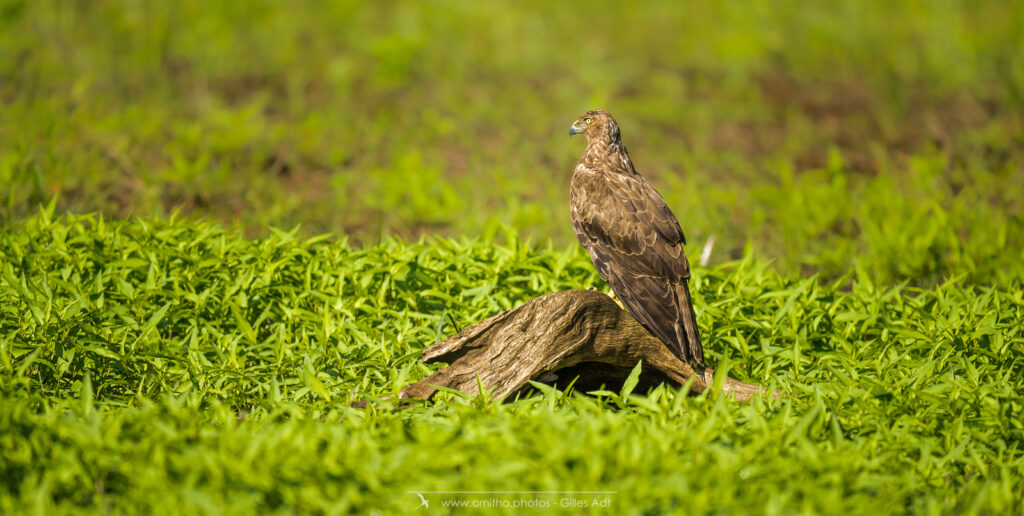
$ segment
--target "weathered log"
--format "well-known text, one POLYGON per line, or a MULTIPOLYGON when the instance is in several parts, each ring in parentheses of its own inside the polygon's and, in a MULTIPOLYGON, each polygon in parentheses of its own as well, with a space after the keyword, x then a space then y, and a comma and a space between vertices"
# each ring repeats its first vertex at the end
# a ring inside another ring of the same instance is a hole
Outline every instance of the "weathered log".
MULTIPOLYGON (((478 394, 477 377, 486 390, 499 399, 530 386, 529 381, 549 381, 557 377, 559 386, 563 387, 576 378, 575 390, 593 389, 604 383, 609 386, 621 384, 639 360, 643 361, 639 387, 666 382, 676 385, 685 384, 692 376, 691 393, 701 393, 711 386, 714 372, 710 367, 699 371, 681 360, 663 343, 605 294, 589 290, 568 290, 548 294, 531 300, 518 307, 467 327, 447 340, 433 344, 423 351, 424 363, 444 362, 450 365, 401 391, 400 397, 429 399, 438 391, 433 386, 452 388, 470 395, 478 394)), ((761 387, 730 379, 721 384, 723 393, 743 402, 762 391, 761 387)))

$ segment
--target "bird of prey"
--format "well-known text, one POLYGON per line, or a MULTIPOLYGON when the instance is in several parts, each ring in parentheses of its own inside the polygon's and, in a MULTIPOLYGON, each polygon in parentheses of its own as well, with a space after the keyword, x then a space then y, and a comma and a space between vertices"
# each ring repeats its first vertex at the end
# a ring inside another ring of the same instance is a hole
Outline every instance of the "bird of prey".
POLYGON ((646 328, 666 344, 685 362, 704 368, 703 351, 687 282, 690 277, 690 268, 682 248, 685 238, 677 220, 661 196, 635 168, 621 139, 619 126, 610 114, 601 110, 592 110, 579 117, 570 128, 570 136, 582 133, 587 137, 587 146, 574 171, 570 184, 570 211, 575 234, 580 243, 588 252, 599 273, 633 316, 646 328))

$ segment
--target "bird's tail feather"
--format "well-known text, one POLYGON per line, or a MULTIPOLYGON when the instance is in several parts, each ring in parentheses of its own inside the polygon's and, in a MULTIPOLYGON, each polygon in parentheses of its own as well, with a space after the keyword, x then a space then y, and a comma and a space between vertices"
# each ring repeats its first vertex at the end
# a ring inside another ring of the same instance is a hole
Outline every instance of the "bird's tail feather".
POLYGON ((686 353, 695 365, 705 366, 702 345, 697 324, 696 314, 692 304, 690 293, 686 283, 683 282, 676 286, 676 297, 681 320, 683 324, 682 330, 685 335, 678 335, 678 341, 680 345, 686 349, 686 353))

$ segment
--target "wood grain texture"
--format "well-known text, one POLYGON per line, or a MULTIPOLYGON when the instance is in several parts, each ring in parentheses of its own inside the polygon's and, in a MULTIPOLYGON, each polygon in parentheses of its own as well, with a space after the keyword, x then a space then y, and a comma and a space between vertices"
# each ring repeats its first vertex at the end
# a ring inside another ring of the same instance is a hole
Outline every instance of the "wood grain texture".
MULTIPOLYGON (((692 377, 691 392, 701 393, 711 386, 714 370, 707 368, 697 369, 681 360, 662 342, 605 294, 589 290, 566 290, 537 297, 518 307, 472 325, 447 340, 433 344, 424 350, 424 363, 448 363, 447 367, 403 389, 400 397, 430 399, 437 391, 434 385, 455 389, 470 395, 478 395, 477 376, 484 388, 500 399, 529 386, 529 381, 557 376, 559 385, 564 386, 578 376, 577 389, 581 390, 582 384, 592 385, 621 383, 638 361, 642 360, 641 386, 667 382, 680 386, 692 377)), ((729 379, 723 383, 722 392, 743 402, 763 391, 761 387, 729 379)))

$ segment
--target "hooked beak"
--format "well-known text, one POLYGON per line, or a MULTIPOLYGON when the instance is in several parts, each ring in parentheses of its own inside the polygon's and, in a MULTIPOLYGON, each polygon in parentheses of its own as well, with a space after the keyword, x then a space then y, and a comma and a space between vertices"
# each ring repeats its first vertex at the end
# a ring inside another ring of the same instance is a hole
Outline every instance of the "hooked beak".
POLYGON ((569 135, 572 136, 581 132, 583 132, 578 129, 577 128, 575 124, 571 126, 569 131, 569 135))

